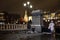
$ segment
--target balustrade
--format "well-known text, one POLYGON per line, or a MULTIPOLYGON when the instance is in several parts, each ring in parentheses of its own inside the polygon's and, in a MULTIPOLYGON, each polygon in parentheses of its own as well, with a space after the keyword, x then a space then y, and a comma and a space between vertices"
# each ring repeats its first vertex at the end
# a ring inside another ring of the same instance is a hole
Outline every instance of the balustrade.
POLYGON ((26 30, 27 28, 27 24, 4 24, 0 25, 0 30, 26 30))

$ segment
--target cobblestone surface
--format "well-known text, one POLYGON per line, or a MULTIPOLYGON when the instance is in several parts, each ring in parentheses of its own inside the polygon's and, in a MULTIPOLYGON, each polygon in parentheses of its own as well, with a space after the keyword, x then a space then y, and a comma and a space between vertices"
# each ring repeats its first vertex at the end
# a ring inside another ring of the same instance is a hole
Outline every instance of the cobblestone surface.
POLYGON ((23 31, 23 33, 17 32, 19 33, 15 32, 17 33, 13 32, 13 33, 8 32, 10 33, 6 32, 2 33, 4 32, 0 33, 0 40, 53 40, 57 39, 55 40, 60 40, 60 35, 56 35, 55 39, 52 38, 51 35, 52 34, 48 34, 36 33, 27 34, 26 32, 26 35, 23 31))
POLYGON ((38 39, 36 38, 37 36, 39 39, 40 40, 40 37, 39 34, 22 34, 24 35, 20 34, 0 34, 0 40, 28 40, 26 39, 31 40, 33 39, 36 40, 38 39))

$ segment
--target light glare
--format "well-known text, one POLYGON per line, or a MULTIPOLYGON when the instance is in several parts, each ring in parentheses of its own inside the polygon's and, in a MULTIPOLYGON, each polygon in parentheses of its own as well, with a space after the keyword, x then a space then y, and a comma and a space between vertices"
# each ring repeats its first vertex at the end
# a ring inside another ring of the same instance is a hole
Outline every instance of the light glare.
POLYGON ((30 3, 31 2, 27 2, 28 6, 30 3))
POLYGON ((30 8, 32 8, 32 5, 30 5, 30 8))
POLYGON ((24 3, 24 6, 26 6, 26 3, 24 3))

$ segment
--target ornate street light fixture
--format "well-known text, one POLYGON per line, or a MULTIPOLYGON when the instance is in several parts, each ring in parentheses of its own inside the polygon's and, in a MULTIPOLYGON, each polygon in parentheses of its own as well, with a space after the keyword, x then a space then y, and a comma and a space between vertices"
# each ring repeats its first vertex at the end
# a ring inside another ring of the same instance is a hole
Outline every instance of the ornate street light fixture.
POLYGON ((30 21, 29 20, 27 13, 28 13, 26 9, 29 8, 29 9, 33 7, 30 3, 29 1, 23 4, 25 6, 23 7, 26 7, 25 11, 24 20, 26 22, 30 21))

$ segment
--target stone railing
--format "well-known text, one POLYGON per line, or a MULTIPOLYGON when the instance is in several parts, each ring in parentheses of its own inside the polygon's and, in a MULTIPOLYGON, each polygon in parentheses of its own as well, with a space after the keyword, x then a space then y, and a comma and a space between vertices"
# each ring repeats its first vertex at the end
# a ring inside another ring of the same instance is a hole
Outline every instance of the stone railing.
POLYGON ((3 30, 1 31, 6 30, 26 30, 27 28, 27 24, 1 24, 0 26, 0 30, 3 30))

